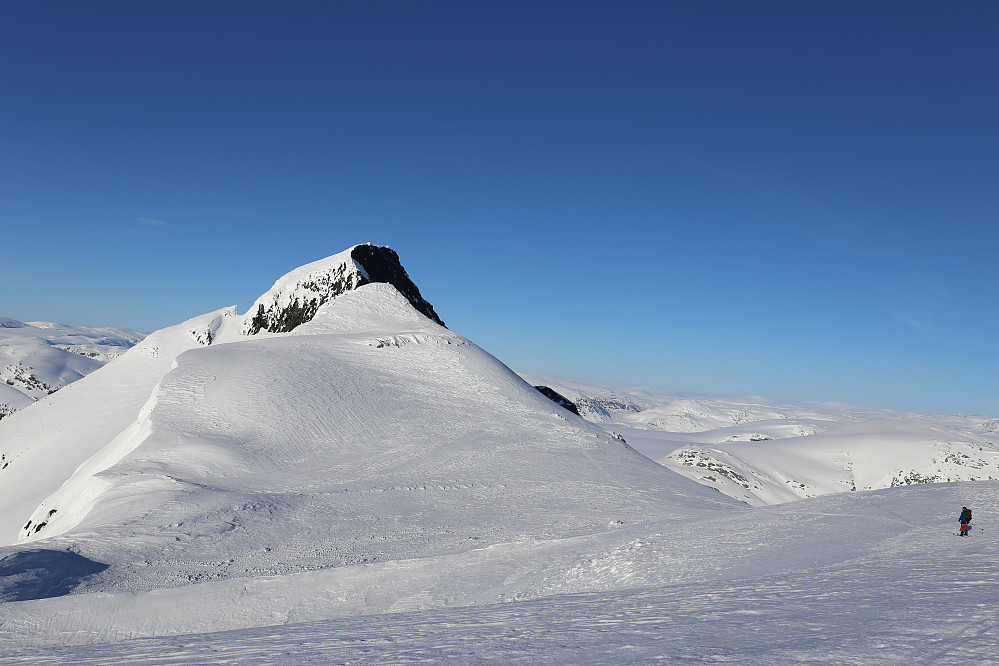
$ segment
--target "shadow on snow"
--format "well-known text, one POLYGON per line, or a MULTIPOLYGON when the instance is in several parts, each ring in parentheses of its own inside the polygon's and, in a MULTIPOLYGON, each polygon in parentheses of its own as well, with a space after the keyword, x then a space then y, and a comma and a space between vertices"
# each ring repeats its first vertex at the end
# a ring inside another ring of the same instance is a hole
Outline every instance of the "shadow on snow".
POLYGON ((19 552, 0 559, 0 602, 33 600, 60 596, 68 594, 88 576, 104 571, 109 565, 94 561, 73 552, 52 550, 35 550, 19 552))

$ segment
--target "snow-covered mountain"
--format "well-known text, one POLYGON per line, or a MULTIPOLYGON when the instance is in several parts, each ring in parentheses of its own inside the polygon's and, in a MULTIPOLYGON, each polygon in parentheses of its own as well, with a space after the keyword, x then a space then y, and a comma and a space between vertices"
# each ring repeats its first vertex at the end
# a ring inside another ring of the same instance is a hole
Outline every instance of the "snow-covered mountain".
POLYGON ((7 317, 0 317, 0 419, 92 372, 121 355, 144 337, 142 333, 122 328, 94 328, 70 326, 47 322, 24 323, 7 317))
MULTIPOLYGON (((602 429, 558 406, 469 340, 444 328, 414 287, 406 295, 390 282, 363 282, 351 276, 375 277, 366 260, 373 255, 390 262, 395 254, 362 245, 297 270, 278 280, 245 317, 229 307, 151 334, 121 358, 0 423, 0 554, 71 552, 91 575, 74 591, 105 594, 138 593, 211 581, 219 583, 318 572, 319 579, 342 580, 344 567, 466 555, 523 541, 583 538, 638 520, 668 521, 735 510, 738 504, 653 463, 602 429)), ((379 591, 367 610, 396 610, 447 599, 424 599, 422 588, 379 591)), ((491 581, 459 598, 500 601, 503 585, 491 581)), ((162 631, 173 630, 194 618, 187 608, 157 620, 162 631)), ((14 600, 25 592, 14 582, 5 595, 14 600)), ((274 612, 286 614, 302 602, 296 598, 274 612)), ((7 606, 0 606, 0 622, 14 622, 7 606)), ((60 579, 49 587, 62 590, 70 584, 60 579)), ((400 264, 388 276, 406 275, 400 264)))
MULTIPOLYGON (((285 275, 243 315, 230 306, 153 333, 115 361, 0 422, 0 660, 19 663, 412 663, 417 661, 591 663, 734 662, 785 663, 989 663, 999 625, 991 608, 999 580, 991 518, 999 509, 999 485, 993 482, 924 484, 751 507, 782 499, 779 479, 749 499, 727 496, 681 463, 678 472, 654 461, 679 451, 808 443, 808 454, 788 453, 791 470, 805 469, 831 489, 828 453, 850 438, 840 430, 880 423, 881 443, 902 459, 913 437, 944 437, 967 422, 956 416, 935 422, 828 406, 784 406, 761 401, 671 401, 656 392, 600 389, 516 374, 473 342, 446 328, 388 248, 358 246, 285 275), (975 508, 977 530, 971 539, 950 538, 961 504, 975 508), (557 404, 567 396, 593 423, 557 404), (669 423, 685 432, 660 430, 649 422, 669 423)), ((857 462, 850 473, 863 486, 867 467, 857 462)), ((762 471, 776 456, 744 459, 762 471)), ((867 440, 854 432, 856 462, 867 440)))
POLYGON ((911 484, 999 479, 999 438, 996 433, 996 419, 958 415, 927 415, 867 409, 838 404, 781 404, 761 398, 726 399, 682 397, 666 392, 573 381, 522 373, 527 382, 549 384, 579 407, 581 415, 622 436, 639 451, 684 476, 755 506, 773 504, 838 492, 879 489, 911 484))

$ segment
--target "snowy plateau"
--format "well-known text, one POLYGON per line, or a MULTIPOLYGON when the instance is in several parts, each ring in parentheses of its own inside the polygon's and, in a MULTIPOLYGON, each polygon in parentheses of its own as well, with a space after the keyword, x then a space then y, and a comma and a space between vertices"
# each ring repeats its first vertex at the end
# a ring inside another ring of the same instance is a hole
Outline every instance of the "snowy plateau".
POLYGON ((389 248, 361 245, 287 273, 242 316, 231 306, 151 334, 103 366, 0 419, 0 664, 128 664, 694 663, 999 664, 999 582, 994 519, 999 509, 999 421, 988 418, 902 414, 836 405, 782 405, 759 399, 726 400, 686 397, 515 373, 471 341, 447 329, 389 248), (962 505, 975 511, 971 537, 955 538, 962 505), (540 392, 565 396, 581 417, 540 392))

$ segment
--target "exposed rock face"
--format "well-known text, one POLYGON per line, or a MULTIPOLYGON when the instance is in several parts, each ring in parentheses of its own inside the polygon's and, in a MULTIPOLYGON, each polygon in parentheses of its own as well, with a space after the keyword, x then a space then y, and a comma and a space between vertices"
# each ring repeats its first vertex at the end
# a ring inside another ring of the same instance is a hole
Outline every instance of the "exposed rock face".
POLYGON ((391 284, 405 296, 416 309, 441 326, 445 326, 444 322, 439 318, 431 304, 423 298, 418 287, 410 278, 403 267, 396 252, 388 247, 365 244, 353 247, 351 251, 351 256, 364 270, 367 274, 367 282, 377 283, 382 282, 391 284))
POLYGON ((549 387, 545 386, 534 386, 537 390, 557 404, 569 411, 577 415, 580 415, 577 406, 567 398, 549 387))
POLYGON ((245 329, 246 334, 253 335, 261 331, 288 332, 302 324, 312 320, 319 308, 336 297, 370 283, 391 283, 420 312, 438 324, 445 326, 431 304, 423 298, 418 288, 409 277, 402 265, 396 252, 388 247, 364 244, 355 246, 345 252, 309 265, 290 273, 277 282, 271 290, 257 301, 245 329))
MULTIPOLYGON (((366 282, 365 277, 352 262, 348 261, 317 274, 309 275, 299 281, 290 289, 274 290, 269 304, 258 300, 257 307, 247 331, 247 335, 254 335, 262 330, 277 333, 289 332, 300 325, 312 320, 320 306, 347 292, 355 289, 366 282)), ((266 300, 267 294, 260 300, 266 300)))

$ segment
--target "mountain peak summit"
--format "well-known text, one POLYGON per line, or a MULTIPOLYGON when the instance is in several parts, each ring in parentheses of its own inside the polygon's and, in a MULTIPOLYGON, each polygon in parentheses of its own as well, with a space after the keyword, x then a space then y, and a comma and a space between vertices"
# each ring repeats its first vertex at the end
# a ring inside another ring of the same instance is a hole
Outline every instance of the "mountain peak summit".
POLYGON ((261 331, 288 332, 302 324, 312 320, 320 306, 347 292, 369 283, 387 283, 392 285, 420 312, 436 323, 445 326, 431 304, 423 298, 417 286, 410 278, 401 263, 397 253, 389 247, 362 243, 340 253, 295 269, 278 280, 270 290, 257 299, 247 316, 244 325, 244 334, 255 335, 261 331))

